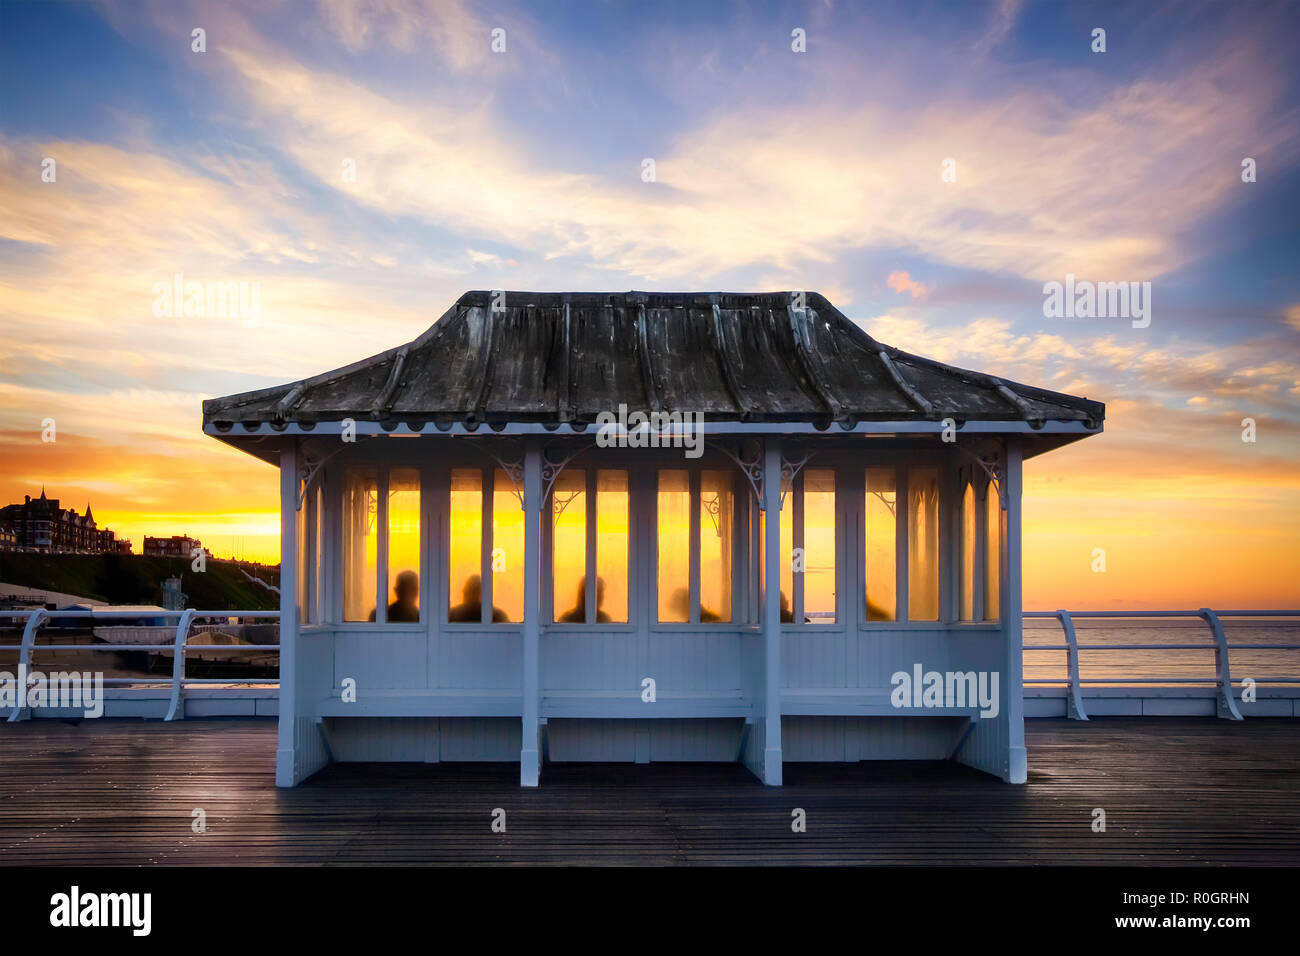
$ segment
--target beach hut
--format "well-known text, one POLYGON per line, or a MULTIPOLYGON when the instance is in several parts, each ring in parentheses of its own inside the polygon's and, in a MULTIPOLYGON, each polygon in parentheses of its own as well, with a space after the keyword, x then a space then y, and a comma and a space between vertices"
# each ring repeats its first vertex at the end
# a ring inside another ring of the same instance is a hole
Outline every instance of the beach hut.
POLYGON ((518 761, 522 786, 536 786, 548 761, 740 761, 767 785, 781 784, 783 762, 951 758, 1016 783, 1026 780, 1022 703, 1020 504, 1023 460, 1103 430, 1103 404, 937 363, 879 343, 817 293, 546 293, 466 292, 429 330, 410 343, 306 380, 203 402, 204 431, 281 469, 281 680, 276 780, 289 787, 333 761, 518 761))

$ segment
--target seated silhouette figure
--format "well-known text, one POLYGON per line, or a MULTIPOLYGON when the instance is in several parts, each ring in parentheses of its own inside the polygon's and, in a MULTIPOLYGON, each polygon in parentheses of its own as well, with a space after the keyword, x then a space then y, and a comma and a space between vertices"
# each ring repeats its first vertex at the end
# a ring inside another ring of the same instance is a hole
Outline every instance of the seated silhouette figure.
MULTIPOLYGON (((586 593, 587 579, 585 575, 580 580, 577 590, 575 606, 562 614, 557 620, 563 623, 586 623, 586 593)), ((603 604, 605 592, 605 582, 599 575, 596 579, 596 618, 598 623, 607 623, 611 621, 609 614, 603 610, 603 604)))
MULTIPOLYGON (((482 621, 482 583, 480 574, 474 574, 466 579, 462 594, 462 603, 449 608, 448 622, 467 622, 476 623, 482 621)), ((491 619, 494 622, 507 622, 508 618, 504 611, 494 606, 491 619)))
MULTIPOLYGON (((399 573, 394 586, 395 600, 388 605, 386 622, 390 623, 403 622, 419 622, 419 578, 415 571, 407 570, 399 573)), ((372 610, 368 618, 372 622, 376 620, 376 611, 372 610)))
MULTIPOLYGON (((680 588, 673 592, 669 602, 670 609, 673 613, 672 620, 689 621, 690 613, 690 593, 688 588, 680 588)), ((720 616, 701 605, 699 621, 703 623, 722 621, 720 616)))

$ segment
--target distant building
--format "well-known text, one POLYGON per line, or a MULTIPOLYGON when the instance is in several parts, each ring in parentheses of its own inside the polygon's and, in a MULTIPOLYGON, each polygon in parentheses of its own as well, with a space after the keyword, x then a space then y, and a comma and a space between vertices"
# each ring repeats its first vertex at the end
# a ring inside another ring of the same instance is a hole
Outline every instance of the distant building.
POLYGON ((116 543, 116 553, 120 555, 129 555, 133 554, 132 545, 131 541, 128 539, 118 539, 116 543))
POLYGON ((195 548, 202 549, 201 540, 184 535, 175 535, 168 538, 145 536, 143 550, 144 556, 191 558, 195 548))
POLYGON ((23 504, 11 504, 0 508, 0 524, 9 528, 13 541, 12 546, 8 545, 4 534, 0 532, 0 549, 8 549, 54 553, 94 553, 115 552, 117 548, 116 535, 111 529, 98 529, 89 505, 85 514, 80 516, 74 509, 62 509, 58 499, 48 499, 43 488, 39 499, 26 496, 23 504))
POLYGON ((11 524, 7 521, 0 521, 0 551, 11 551, 17 549, 17 537, 11 524))

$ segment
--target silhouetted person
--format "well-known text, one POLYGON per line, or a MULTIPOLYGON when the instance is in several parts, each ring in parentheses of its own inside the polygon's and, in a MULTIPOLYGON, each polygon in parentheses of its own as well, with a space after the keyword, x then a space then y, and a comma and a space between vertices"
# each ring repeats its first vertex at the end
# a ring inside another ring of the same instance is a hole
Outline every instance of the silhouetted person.
MULTIPOLYGON (((462 603, 449 608, 448 622, 467 622, 476 623, 482 621, 482 584, 480 575, 475 574, 467 578, 463 588, 462 603)), ((491 621, 496 622, 506 622, 508 618, 503 610, 493 607, 491 621)))
MULTIPOLYGON (((575 606, 562 615, 557 621, 565 623, 586 623, 586 591, 587 579, 585 575, 580 580, 578 587, 575 606)), ((596 611, 598 623, 607 623, 611 621, 610 615, 602 610, 605 591, 605 583, 599 575, 596 580, 596 611)))
POLYGON ((689 621, 690 613, 690 597, 689 590, 685 588, 679 588, 670 596, 668 607, 670 614, 670 620, 689 621))
MULTIPOLYGON (((690 613, 690 591, 685 588, 680 588, 673 592, 669 602, 669 608, 676 620, 689 621, 690 613)), ((722 621, 720 616, 701 606, 699 619, 701 623, 722 621)))
POLYGON ((793 613, 787 596, 783 590, 780 594, 780 621, 783 623, 793 623, 793 613))
MULTIPOLYGON (((386 621, 390 623, 403 622, 419 622, 419 577, 414 571, 408 570, 400 572, 394 585, 395 600, 388 605, 386 621)), ((376 621, 376 612, 372 610, 369 621, 376 621)))
POLYGON ((869 596, 866 600, 867 620, 872 621, 888 621, 894 619, 894 614, 886 608, 873 602, 869 596))

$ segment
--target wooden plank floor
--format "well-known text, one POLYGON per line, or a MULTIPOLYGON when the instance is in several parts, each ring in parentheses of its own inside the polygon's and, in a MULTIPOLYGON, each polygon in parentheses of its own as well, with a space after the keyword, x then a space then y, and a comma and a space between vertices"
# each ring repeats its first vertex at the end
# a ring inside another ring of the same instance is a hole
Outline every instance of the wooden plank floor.
POLYGON ((333 765, 292 791, 273 786, 274 721, 262 719, 189 720, 173 724, 127 720, 67 722, 45 719, 0 727, 0 865, 556 863, 617 864, 1300 864, 1300 721, 1263 718, 1235 723, 1208 718, 1100 718, 1087 723, 1052 720, 1028 721, 1029 782, 1018 788, 952 763, 787 764, 785 788, 764 788, 739 765, 547 764, 539 790, 520 790, 517 765, 333 765), (507 812, 507 833, 491 832, 491 812, 499 806, 507 812), (1096 806, 1107 811, 1107 832, 1095 834, 1090 825, 1096 806), (791 810, 807 811, 807 833, 791 832, 791 810), (207 833, 192 832, 192 810, 206 811, 207 833))

